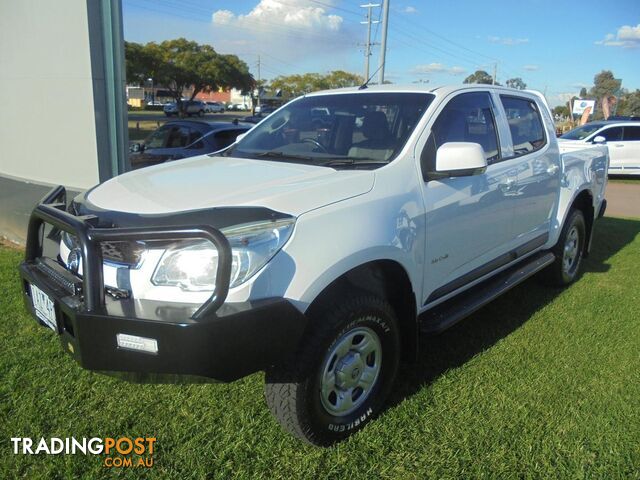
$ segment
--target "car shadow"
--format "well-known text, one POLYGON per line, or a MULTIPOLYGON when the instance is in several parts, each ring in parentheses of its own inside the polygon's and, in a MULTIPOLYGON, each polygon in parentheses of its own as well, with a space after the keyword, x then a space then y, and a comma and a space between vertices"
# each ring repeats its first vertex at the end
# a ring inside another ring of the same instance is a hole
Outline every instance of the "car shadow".
MULTIPOLYGON (((445 332, 438 335, 422 336, 420 353, 416 363, 401 366, 395 387, 386 407, 391 408, 430 384, 446 371, 463 365, 476 355, 489 348, 519 328, 537 311, 555 299, 561 290, 544 286, 536 278, 532 278, 503 295, 445 332)), ((610 270, 609 258, 633 241, 640 232, 640 221, 605 217, 596 222, 592 249, 583 266, 583 271, 593 273, 605 273, 610 270)))

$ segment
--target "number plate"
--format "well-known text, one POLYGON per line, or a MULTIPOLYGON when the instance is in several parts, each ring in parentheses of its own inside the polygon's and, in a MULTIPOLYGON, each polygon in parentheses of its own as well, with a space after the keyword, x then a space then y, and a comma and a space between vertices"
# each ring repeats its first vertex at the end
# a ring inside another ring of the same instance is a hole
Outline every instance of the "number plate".
POLYGON ((36 286, 30 283, 31 296, 36 316, 40 319, 49 327, 53 330, 57 332, 57 325, 55 309, 53 300, 40 289, 36 286))

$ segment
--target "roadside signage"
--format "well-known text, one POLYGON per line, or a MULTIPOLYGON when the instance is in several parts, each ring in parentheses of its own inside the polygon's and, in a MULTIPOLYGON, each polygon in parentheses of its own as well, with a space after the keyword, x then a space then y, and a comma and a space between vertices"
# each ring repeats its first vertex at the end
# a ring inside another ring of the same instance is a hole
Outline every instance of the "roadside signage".
POLYGON ((573 108, 572 113, 576 115, 582 115, 587 108, 591 106, 590 115, 592 115, 595 110, 595 106, 596 100, 590 100, 576 99, 573 103, 573 108))

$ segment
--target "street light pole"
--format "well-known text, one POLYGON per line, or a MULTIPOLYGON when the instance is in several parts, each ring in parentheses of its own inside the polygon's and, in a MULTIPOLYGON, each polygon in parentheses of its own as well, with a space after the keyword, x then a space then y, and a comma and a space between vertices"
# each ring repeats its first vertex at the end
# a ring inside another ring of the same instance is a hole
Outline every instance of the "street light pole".
POLYGON ((151 82, 152 98, 152 105, 155 105, 155 96, 154 83, 154 79, 152 78, 148 78, 148 82, 149 80, 151 82))

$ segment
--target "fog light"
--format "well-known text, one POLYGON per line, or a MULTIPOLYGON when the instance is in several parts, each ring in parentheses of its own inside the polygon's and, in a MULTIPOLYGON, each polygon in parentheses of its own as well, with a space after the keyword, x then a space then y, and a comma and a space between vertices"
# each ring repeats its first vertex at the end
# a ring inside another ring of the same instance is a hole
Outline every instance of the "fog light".
POLYGON ((154 354, 158 352, 158 348, 157 341, 154 339, 119 333, 117 336, 117 344, 119 348, 136 351, 140 351, 154 354))

